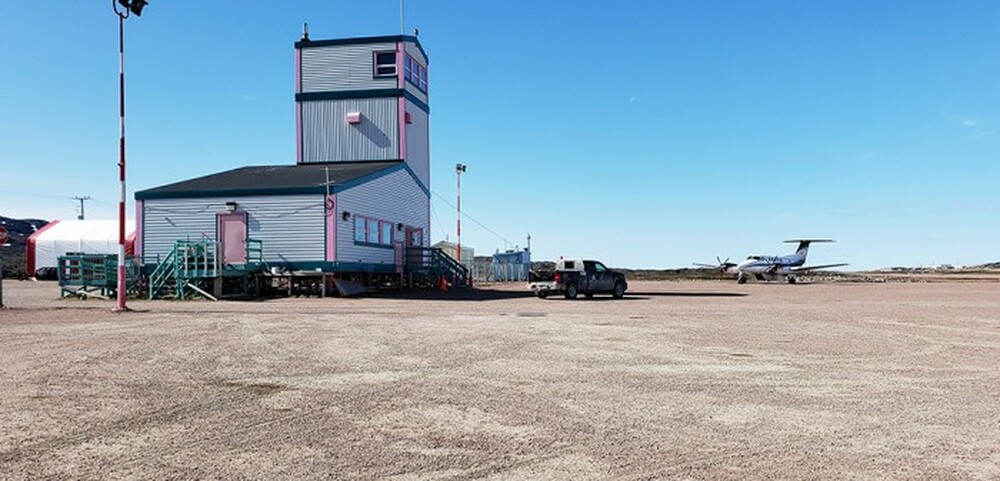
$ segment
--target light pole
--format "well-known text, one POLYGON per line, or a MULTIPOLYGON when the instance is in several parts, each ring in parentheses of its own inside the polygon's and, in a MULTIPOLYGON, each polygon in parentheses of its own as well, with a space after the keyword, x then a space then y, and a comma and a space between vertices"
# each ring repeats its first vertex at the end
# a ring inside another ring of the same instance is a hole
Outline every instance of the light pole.
POLYGON ((140 17, 143 8, 148 4, 147 0, 111 0, 113 9, 119 19, 119 103, 120 125, 119 158, 120 201, 118 210, 119 222, 119 241, 117 275, 117 305, 115 310, 119 312, 126 311, 126 298, 125 221, 126 187, 125 148, 125 90, 124 67, 124 20, 132 14, 140 17))
POLYGON ((456 253, 457 259, 460 264, 462 259, 461 240, 461 177, 462 173, 466 172, 467 166, 458 162, 456 165, 457 183, 457 246, 456 253))

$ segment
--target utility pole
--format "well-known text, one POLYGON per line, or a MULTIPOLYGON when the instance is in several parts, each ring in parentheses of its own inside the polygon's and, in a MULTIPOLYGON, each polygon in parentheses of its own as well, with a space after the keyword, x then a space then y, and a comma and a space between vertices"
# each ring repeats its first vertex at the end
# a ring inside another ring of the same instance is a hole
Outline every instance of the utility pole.
POLYGON ((456 165, 457 183, 457 247, 456 251, 457 259, 460 264, 462 259, 461 238, 461 177, 462 173, 466 172, 467 166, 458 162, 456 165))
POLYGON ((85 206, 84 202, 93 199, 89 196, 83 196, 81 197, 78 196, 70 198, 79 201, 80 205, 80 209, 78 217, 79 220, 85 220, 85 206))

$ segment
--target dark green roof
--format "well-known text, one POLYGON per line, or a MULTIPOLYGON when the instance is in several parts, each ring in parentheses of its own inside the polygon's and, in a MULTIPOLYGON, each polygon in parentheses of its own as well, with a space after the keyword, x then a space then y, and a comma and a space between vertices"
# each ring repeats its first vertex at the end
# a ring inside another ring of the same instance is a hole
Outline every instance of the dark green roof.
POLYGON ((136 192, 135 196, 136 200, 151 199, 204 197, 247 195, 266 195, 322 193, 326 190, 327 175, 331 184, 330 191, 339 191, 366 181, 391 169, 405 168, 405 164, 400 160, 386 161, 310 163, 292 165, 249 166, 165 185, 136 192))
POLYGON ((301 40, 294 43, 296 49, 343 45, 358 45, 379 43, 400 42, 410 42, 414 43, 424 56, 429 64, 429 57, 419 41, 418 37, 411 35, 387 35, 383 36, 353 37, 336 39, 314 40, 301 40))

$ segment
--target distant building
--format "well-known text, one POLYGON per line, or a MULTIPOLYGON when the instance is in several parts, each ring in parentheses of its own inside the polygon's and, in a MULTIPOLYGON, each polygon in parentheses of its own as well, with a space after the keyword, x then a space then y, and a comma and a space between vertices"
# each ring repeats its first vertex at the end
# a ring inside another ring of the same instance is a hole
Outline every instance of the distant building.
MULTIPOLYGON (((474 263, 475 253, 474 248, 464 245, 463 245, 461 250, 462 254, 460 263, 471 271, 474 263)), ((431 246, 438 249, 454 259, 458 260, 457 247, 455 243, 451 243, 447 241, 440 241, 431 246)))
POLYGON ((218 243, 224 265, 245 262, 249 240, 262 242, 262 260, 270 267, 340 273, 402 273, 404 258, 400 253, 404 246, 427 246, 430 232, 430 186, 428 59, 416 36, 398 35, 313 41, 305 38, 295 44, 295 80, 296 163, 244 167, 136 192, 137 223, 136 252, 147 266, 168 255, 176 240, 210 240, 218 243))
POLYGON ((499 252, 494 254, 492 260, 492 280, 499 282, 527 281, 531 265, 531 254, 529 250, 509 250, 505 252, 499 252))

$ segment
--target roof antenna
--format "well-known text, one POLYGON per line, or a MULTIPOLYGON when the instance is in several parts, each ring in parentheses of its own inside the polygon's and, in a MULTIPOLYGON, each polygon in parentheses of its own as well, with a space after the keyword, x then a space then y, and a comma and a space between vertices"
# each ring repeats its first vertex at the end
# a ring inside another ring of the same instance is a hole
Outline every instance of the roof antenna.
POLYGON ((399 7, 400 35, 405 35, 405 27, 404 16, 405 10, 404 6, 405 0, 399 0, 399 7))
POLYGON ((308 28, 308 24, 309 23, 305 22, 303 24, 303 28, 302 41, 307 42, 311 39, 309 39, 308 28))

